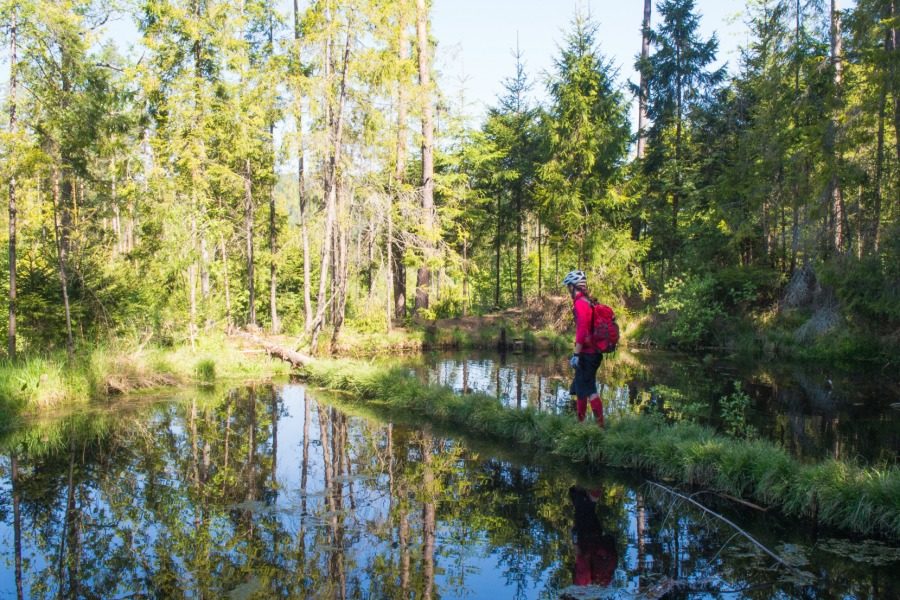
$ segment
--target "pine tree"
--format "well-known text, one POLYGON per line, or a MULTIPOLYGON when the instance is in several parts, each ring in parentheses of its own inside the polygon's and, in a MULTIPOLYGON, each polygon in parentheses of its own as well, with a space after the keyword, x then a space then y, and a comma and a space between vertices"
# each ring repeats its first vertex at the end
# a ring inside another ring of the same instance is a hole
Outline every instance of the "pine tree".
POLYGON ((648 177, 651 191, 671 207, 668 224, 658 221, 651 225, 663 238, 664 255, 673 256, 679 245, 678 222, 679 212, 692 186, 688 179, 691 169, 687 148, 689 118, 692 110, 702 104, 705 93, 722 80, 724 73, 722 69, 710 71, 706 68, 715 60, 718 43, 715 36, 705 41, 698 36, 699 20, 694 0, 664 0, 658 6, 662 22, 650 37, 656 50, 645 64, 643 73, 648 83, 648 114, 653 123, 649 133, 649 148, 644 170, 648 177))
POLYGON ((549 86, 552 103, 548 119, 550 157, 541 170, 541 192, 546 213, 557 215, 558 235, 569 242, 577 244, 576 265, 586 266, 598 224, 609 220, 617 209, 615 200, 609 193, 620 172, 626 153, 630 135, 624 96, 614 83, 612 66, 600 53, 596 46, 597 25, 578 13, 575 18, 555 67, 549 86))

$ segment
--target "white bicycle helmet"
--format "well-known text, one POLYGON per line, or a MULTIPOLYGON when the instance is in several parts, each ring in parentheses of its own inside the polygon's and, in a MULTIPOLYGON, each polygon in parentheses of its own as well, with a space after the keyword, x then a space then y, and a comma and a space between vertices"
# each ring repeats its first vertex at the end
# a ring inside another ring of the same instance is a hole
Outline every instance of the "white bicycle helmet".
POLYGON ((587 280, 584 272, 580 270, 573 270, 567 274, 563 280, 562 284, 565 286, 573 285, 577 287, 582 285, 586 285, 587 280))

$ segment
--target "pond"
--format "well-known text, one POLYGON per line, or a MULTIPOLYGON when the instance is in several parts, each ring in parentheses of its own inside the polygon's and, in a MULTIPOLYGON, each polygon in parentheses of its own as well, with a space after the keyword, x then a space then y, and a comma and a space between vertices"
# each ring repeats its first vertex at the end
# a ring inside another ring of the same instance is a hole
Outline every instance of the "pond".
MULTIPOLYGON (((603 362, 597 378, 607 415, 628 412, 661 412, 672 420, 691 420, 714 426, 722 432, 743 436, 759 436, 774 440, 802 460, 819 460, 830 457, 873 464, 896 464, 900 453, 900 410, 891 407, 900 401, 900 377, 877 370, 849 372, 835 368, 760 362, 741 363, 660 351, 621 351, 603 362)), ((451 386, 459 393, 475 391, 489 393, 511 408, 530 406, 544 411, 574 412, 568 390, 572 375, 567 363, 568 356, 505 354, 482 352, 443 352, 410 359, 410 365, 422 380, 451 386)))
POLYGON ((184 392, 172 397, 136 400, 29 423, 0 437, 0 598, 124 598, 147 597, 234 598, 555 598, 573 583, 595 583, 593 598, 708 598, 900 598, 900 547, 873 540, 850 540, 831 532, 806 530, 769 514, 707 494, 694 496, 721 516, 706 512, 666 488, 621 471, 590 472, 525 448, 493 443, 352 406, 348 399, 288 383, 184 392), (780 556, 780 565, 749 538, 780 556))

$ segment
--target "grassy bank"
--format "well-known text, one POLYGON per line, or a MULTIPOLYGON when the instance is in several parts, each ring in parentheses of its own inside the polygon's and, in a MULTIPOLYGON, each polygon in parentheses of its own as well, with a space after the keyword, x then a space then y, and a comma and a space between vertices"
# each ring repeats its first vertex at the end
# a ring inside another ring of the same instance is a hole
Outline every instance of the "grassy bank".
POLYGON ((74 359, 70 363, 62 352, 39 356, 24 357, 16 361, 0 361, 0 422, 16 413, 45 409, 64 404, 80 403, 93 399, 165 386, 191 384, 208 384, 218 380, 253 380, 288 374, 290 370, 286 364, 271 359, 257 349, 243 348, 225 335, 210 335, 198 339, 193 349, 188 345, 169 347, 121 343, 102 346, 83 346, 76 351, 74 359))
POLYGON ((802 464, 770 442, 731 439, 709 428, 689 423, 668 424, 655 417, 631 416, 611 421, 605 431, 592 424, 579 424, 570 417, 547 414, 528 409, 512 410, 502 407, 495 399, 479 393, 460 397, 447 388, 423 385, 402 370, 388 370, 353 361, 320 361, 307 366, 305 374, 312 384, 350 392, 356 400, 376 403, 390 409, 465 428, 471 432, 540 447, 576 461, 637 469, 659 478, 707 488, 774 507, 789 517, 801 517, 816 523, 869 535, 878 534, 900 539, 900 470, 894 468, 875 469, 831 460, 815 465, 802 464))

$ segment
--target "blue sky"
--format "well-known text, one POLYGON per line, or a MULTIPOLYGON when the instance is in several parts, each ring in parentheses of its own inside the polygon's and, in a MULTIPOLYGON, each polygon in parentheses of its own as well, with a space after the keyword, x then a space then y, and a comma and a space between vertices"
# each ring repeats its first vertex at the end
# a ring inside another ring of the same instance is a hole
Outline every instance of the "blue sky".
MULTIPOLYGON (((513 51, 518 41, 533 87, 532 94, 536 100, 546 99, 544 82, 576 10, 587 11, 600 26, 597 37, 602 53, 618 67, 620 83, 638 80, 633 65, 641 44, 640 30, 643 12, 643 0, 434 0, 433 33, 438 41, 437 66, 440 71, 442 89, 457 101, 460 87, 464 87, 466 102, 473 117, 478 117, 502 92, 502 80, 514 74, 515 61, 513 51)), ((745 0, 695 0, 701 16, 701 30, 704 38, 716 33, 720 43, 719 64, 728 62, 730 69, 736 69, 739 58, 738 48, 747 42, 745 0)), ((654 0, 652 26, 656 26, 658 15, 654 0)))

